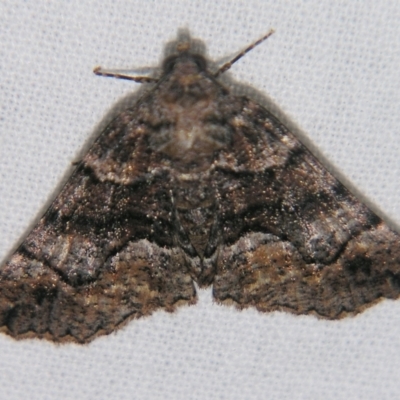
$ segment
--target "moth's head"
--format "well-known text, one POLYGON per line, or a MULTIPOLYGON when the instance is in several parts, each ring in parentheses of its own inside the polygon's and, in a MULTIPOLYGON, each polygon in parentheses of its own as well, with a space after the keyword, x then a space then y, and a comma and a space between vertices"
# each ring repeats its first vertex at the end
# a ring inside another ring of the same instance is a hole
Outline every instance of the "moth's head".
POLYGON ((207 63, 206 58, 202 55, 192 50, 191 45, 189 41, 185 41, 177 44, 176 47, 176 52, 172 55, 168 56, 164 61, 162 66, 164 74, 170 74, 178 70, 181 74, 187 75, 196 74, 207 70, 207 63))
MULTIPOLYGON (((178 31, 178 40, 175 44, 174 53, 166 58, 163 64, 163 69, 164 75, 166 75, 177 72, 182 75, 191 75, 194 77, 202 72, 208 72, 206 58, 203 56, 204 52, 204 46, 199 46, 199 41, 191 38, 189 33, 186 29, 178 31)), ((233 64, 239 60, 250 51, 263 42, 273 34, 274 30, 272 28, 269 32, 256 41, 252 43, 234 57, 220 66, 216 71, 212 73, 213 77, 216 77, 228 70, 233 64)), ((167 49, 171 49, 171 47, 167 45, 167 49)))
POLYGON ((203 53, 199 51, 198 47, 194 46, 192 41, 179 41, 175 44, 173 53, 167 56, 163 62, 160 87, 162 93, 162 97, 169 103, 178 103, 184 107, 191 107, 198 102, 206 99, 210 100, 215 97, 218 90, 213 81, 212 74, 208 69, 207 61, 203 53))

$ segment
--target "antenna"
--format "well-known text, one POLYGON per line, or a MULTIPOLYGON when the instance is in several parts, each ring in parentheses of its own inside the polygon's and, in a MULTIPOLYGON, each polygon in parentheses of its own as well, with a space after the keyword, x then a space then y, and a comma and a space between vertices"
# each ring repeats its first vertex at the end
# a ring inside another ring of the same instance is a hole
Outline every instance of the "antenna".
POLYGON ((133 76, 128 74, 129 71, 117 70, 104 70, 99 66, 94 68, 93 72, 97 75, 102 76, 128 80, 132 80, 139 83, 152 82, 156 82, 159 80, 157 79, 152 77, 144 76, 133 76))
POLYGON ((216 77, 221 74, 228 70, 232 65, 240 59, 246 54, 257 46, 263 42, 268 38, 275 32, 272 28, 268 33, 250 45, 241 52, 231 60, 221 66, 214 75, 216 77))

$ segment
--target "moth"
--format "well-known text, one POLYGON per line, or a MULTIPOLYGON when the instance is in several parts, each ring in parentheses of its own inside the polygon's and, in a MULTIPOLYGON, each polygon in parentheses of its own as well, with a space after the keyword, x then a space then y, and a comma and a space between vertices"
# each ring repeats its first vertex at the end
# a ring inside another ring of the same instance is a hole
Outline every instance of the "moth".
POLYGON ((138 100, 119 113, 97 138, 51 206, 15 252, 0 268, 0 324, 2 331, 16 338, 37 337, 59 342, 68 340, 85 343, 102 334, 109 334, 130 320, 148 315, 159 308, 170 312, 182 305, 196 303, 196 282, 199 287, 212 286, 213 296, 218 303, 232 305, 238 308, 254 307, 263 312, 282 310, 297 314, 313 314, 321 318, 336 319, 358 313, 383 298, 396 299, 400 292, 400 236, 348 191, 272 113, 247 97, 234 95, 217 78, 250 50, 271 35, 272 31, 215 71, 210 70, 205 57, 193 51, 188 40, 178 41, 175 52, 164 60, 160 76, 135 77, 119 72, 95 69, 96 74, 148 83, 149 88, 138 100))

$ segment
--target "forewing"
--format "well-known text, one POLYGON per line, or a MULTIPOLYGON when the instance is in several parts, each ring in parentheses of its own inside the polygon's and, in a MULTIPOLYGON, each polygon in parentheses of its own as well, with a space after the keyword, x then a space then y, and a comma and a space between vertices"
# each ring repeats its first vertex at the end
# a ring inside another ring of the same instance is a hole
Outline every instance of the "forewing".
POLYGON ((326 318, 339 318, 347 314, 354 314, 382 298, 398 298, 400 291, 400 236, 357 199, 336 179, 317 160, 277 119, 259 105, 244 99, 241 108, 230 121, 235 133, 229 162, 227 154, 223 156, 216 173, 220 204, 222 238, 213 289, 216 301, 235 304, 239 307, 255 306, 262 311, 285 310, 298 314, 313 313, 326 318))
POLYGON ((173 310, 178 304, 195 302, 195 290, 187 269, 182 251, 174 245, 173 229, 170 216, 171 212, 170 183, 168 172, 157 167, 157 161, 148 150, 148 135, 151 128, 143 122, 151 111, 143 100, 138 106, 119 115, 104 131, 43 217, 14 254, 0 269, 0 324, 4 331, 16 337, 45 337, 55 341, 72 340, 83 342, 90 340, 97 334, 109 333, 127 320, 149 314, 159 308, 173 310))

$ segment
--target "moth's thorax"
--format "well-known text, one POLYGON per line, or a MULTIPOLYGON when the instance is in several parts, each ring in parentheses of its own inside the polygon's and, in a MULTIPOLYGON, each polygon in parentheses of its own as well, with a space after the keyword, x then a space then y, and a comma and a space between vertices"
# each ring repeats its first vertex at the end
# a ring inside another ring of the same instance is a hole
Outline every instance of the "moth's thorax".
POLYGON ((205 69, 205 65, 199 64, 197 57, 186 54, 177 57, 171 70, 166 75, 159 87, 159 104, 163 111, 163 114, 168 115, 169 124, 162 131, 162 138, 155 138, 158 143, 157 150, 176 160, 180 160, 192 166, 194 160, 197 165, 202 158, 208 166, 215 151, 224 146, 229 140, 224 133, 224 128, 216 128, 215 120, 219 110, 218 101, 223 88, 215 82, 210 73, 205 69))

